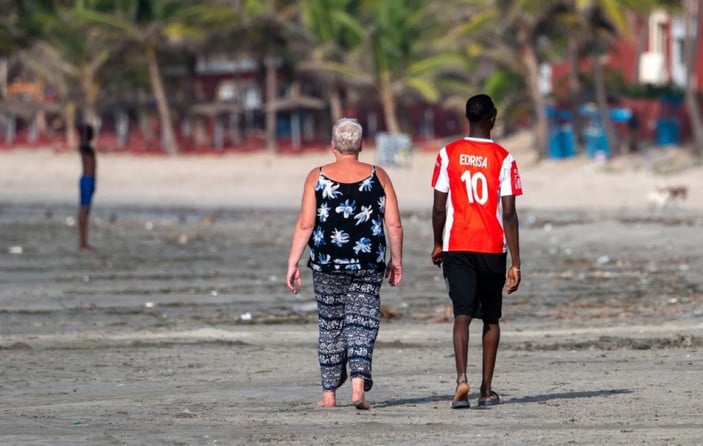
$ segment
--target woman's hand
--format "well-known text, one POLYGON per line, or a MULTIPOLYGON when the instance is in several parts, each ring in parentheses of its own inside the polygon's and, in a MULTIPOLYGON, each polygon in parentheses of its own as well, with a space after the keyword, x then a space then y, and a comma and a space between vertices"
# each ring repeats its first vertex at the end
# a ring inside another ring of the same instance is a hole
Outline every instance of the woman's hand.
POLYGON ((298 289, 296 288, 302 287, 302 280, 298 265, 292 265, 288 267, 287 276, 287 286, 293 294, 298 294, 298 289))
POLYGON ((396 286, 401 282, 402 278, 402 264, 395 264, 392 260, 390 260, 385 271, 385 278, 389 278, 389 284, 392 286, 396 286))

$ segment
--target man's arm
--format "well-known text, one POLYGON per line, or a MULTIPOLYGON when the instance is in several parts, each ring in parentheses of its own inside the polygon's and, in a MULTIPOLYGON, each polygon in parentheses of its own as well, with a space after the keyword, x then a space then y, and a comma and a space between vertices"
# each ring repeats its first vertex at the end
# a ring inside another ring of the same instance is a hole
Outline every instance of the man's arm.
POLYGON ((446 206, 448 194, 437 190, 434 190, 432 213, 432 219, 434 246, 431 255, 432 262, 438 266, 442 263, 443 240, 443 236, 446 219, 446 206))
POLYGON ((510 254, 511 262, 511 266, 508 271, 506 282, 506 290, 509 295, 518 289, 521 279, 521 273, 520 269, 521 263, 520 257, 519 234, 519 222, 517 212, 515 205, 515 195, 501 196, 501 202, 503 213, 503 226, 506 240, 510 254))

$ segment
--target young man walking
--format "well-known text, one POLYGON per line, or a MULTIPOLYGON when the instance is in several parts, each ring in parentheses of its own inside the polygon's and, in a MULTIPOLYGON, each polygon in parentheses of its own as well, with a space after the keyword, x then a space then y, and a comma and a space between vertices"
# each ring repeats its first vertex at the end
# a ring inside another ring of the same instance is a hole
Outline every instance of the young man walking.
POLYGON ((502 403, 502 397, 491 388, 500 336, 499 321, 502 315, 502 288, 509 294, 517 290, 521 280, 518 220, 514 197, 523 194, 516 161, 507 150, 492 140, 490 134, 495 124, 497 110, 489 96, 482 94, 469 98, 466 104, 466 115, 470 127, 468 136, 444 146, 437 156, 432 179, 434 194, 432 217, 434 244, 431 257, 434 264, 443 268, 443 275, 454 310, 453 340, 457 378, 457 385, 451 408, 470 408, 468 397, 470 388, 466 374, 470 324, 473 318, 483 319, 482 346, 482 378, 478 406, 490 406, 502 403), (510 252, 511 265, 506 274, 507 251, 510 252))

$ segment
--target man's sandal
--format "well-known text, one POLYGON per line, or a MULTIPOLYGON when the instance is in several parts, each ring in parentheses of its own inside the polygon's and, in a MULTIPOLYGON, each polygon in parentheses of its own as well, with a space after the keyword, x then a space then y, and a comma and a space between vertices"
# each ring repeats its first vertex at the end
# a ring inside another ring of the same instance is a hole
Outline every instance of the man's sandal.
POLYGON ((504 400, 502 396, 494 391, 492 391, 489 397, 483 400, 479 399, 478 406, 480 407, 484 407, 495 406, 501 404, 503 404, 504 400))
POLYGON ((456 388, 455 393, 450 406, 453 409, 470 408, 470 404, 468 399, 468 395, 470 390, 469 384, 464 380, 458 382, 456 388))

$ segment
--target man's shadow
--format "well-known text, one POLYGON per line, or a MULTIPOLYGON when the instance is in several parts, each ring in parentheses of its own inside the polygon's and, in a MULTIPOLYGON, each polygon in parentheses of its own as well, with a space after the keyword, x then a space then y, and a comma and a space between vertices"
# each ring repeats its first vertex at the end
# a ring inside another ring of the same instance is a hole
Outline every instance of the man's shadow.
MULTIPOLYGON (((537 403, 552 400, 603 397, 632 393, 633 391, 629 389, 605 389, 607 390, 586 391, 566 392, 550 393, 537 395, 512 398, 502 393, 504 404, 537 403)), ((450 402, 453 396, 451 393, 447 395, 435 395, 423 397, 412 398, 394 399, 381 402, 374 402, 373 407, 378 408, 432 403, 443 402, 450 402)), ((479 395, 474 393, 470 398, 477 399, 479 395)))

